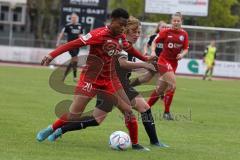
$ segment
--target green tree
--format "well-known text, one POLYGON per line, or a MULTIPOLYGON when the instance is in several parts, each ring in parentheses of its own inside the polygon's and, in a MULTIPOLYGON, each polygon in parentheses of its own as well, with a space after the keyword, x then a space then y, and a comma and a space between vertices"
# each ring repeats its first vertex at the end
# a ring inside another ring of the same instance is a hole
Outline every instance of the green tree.
POLYGON ((239 16, 233 14, 231 8, 239 2, 236 0, 213 0, 211 1, 210 2, 209 13, 208 17, 197 18, 197 24, 199 25, 217 27, 234 27, 237 23, 239 19, 239 16))
POLYGON ((160 22, 158 21, 163 20, 167 21, 169 19, 169 15, 152 14, 148 14, 144 13, 144 0, 110 0, 109 3, 109 9, 112 10, 115 8, 119 8, 118 7, 126 9, 129 13, 131 15, 138 18, 142 21, 155 22, 160 22))
POLYGON ((28 9, 28 14, 31 27, 31 30, 34 34, 34 36, 36 40, 36 46, 45 46, 44 42, 46 42, 46 40, 51 40, 56 38, 56 34, 58 31, 59 26, 60 10, 60 0, 29 0, 27 1, 28 9))
MULTIPOLYGON (((206 17, 196 17, 186 16, 185 19, 187 20, 187 24, 192 25, 201 25, 205 26, 222 27, 234 27, 237 25, 240 15, 238 6, 240 5, 240 0, 211 0, 210 3, 209 11, 209 15, 206 17), (235 6, 235 12, 239 12, 237 13, 232 13, 232 7, 235 6)), ((143 21, 153 22, 157 22, 160 20, 164 20, 168 22, 170 18, 170 15, 156 14, 145 14, 144 11, 144 0, 110 0, 109 6, 110 10, 115 9, 113 8, 121 7, 125 9, 132 15, 138 18, 143 21)))

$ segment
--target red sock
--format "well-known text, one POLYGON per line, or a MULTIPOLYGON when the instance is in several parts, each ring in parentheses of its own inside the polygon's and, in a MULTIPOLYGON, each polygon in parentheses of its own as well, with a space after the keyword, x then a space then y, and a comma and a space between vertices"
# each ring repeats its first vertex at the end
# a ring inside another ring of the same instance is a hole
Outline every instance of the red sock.
POLYGON ((129 134, 133 145, 134 144, 138 144, 138 124, 135 116, 132 115, 131 117, 127 116, 125 116, 125 121, 126 127, 128 128, 129 134))
POLYGON ((164 99, 165 112, 170 112, 170 107, 173 99, 174 93, 174 91, 169 91, 165 94, 164 99))
POLYGON ((155 90, 154 90, 151 95, 150 98, 149 98, 147 103, 148 103, 150 107, 151 107, 156 103, 159 98, 159 96, 156 92, 155 90))
POLYGON ((69 114, 64 114, 52 124, 52 127, 54 131, 59 128, 63 126, 63 125, 67 123, 67 115, 69 114))

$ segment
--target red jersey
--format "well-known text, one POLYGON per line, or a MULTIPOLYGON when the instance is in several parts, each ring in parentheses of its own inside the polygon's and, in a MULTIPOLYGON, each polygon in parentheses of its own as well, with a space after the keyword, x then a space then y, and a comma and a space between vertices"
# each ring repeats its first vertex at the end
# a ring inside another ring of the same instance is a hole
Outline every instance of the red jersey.
POLYGON ((179 54, 182 50, 187 49, 189 48, 188 39, 188 34, 185 30, 181 29, 179 30, 175 30, 171 28, 167 28, 161 30, 155 39, 155 43, 163 43, 163 50, 160 55, 160 57, 164 58, 170 61, 177 61, 176 56, 177 58, 177 54, 179 54))
POLYGON ((86 68, 85 66, 82 73, 86 75, 85 78, 87 78, 91 80, 104 79, 108 79, 117 77, 115 70, 115 65, 113 59, 114 55, 115 55, 121 52, 121 50, 124 50, 130 54, 142 60, 146 61, 148 59, 147 58, 141 55, 141 53, 134 49, 126 40, 126 36, 123 34, 116 36, 112 34, 110 29, 107 26, 105 27, 98 28, 83 36, 82 36, 78 39, 70 42, 61 46, 49 54, 53 57, 53 58, 57 56, 66 51, 83 46, 90 45, 90 48, 89 55, 86 62, 86 68))

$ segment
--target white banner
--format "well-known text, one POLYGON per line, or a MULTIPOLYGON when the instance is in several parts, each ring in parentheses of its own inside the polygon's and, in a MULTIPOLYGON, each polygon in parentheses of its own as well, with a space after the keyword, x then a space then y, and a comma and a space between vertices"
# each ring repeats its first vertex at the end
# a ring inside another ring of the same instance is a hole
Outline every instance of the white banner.
POLYGON ((209 0, 145 0, 145 12, 148 13, 155 13, 168 14, 172 14, 176 12, 180 12, 184 15, 195 16, 208 16, 208 14, 209 0))
MULTIPOLYGON (((238 62, 217 61, 216 61, 215 60, 215 65, 213 73, 213 76, 223 77, 240 78, 240 63, 238 62)), ((202 60, 188 59, 181 59, 183 60, 179 61, 178 68, 176 72, 177 73, 181 74, 198 75, 203 75, 206 69, 206 65, 204 64, 202 60)))
MULTIPOLYGON (((44 56, 50 53, 53 49, 36 48, 20 47, 0 46, 0 61, 20 62, 23 63, 33 63, 40 64, 41 61, 44 56)), ((177 73, 181 74, 198 75, 203 75, 205 71, 206 67, 202 60, 190 59, 181 59, 183 60, 179 61, 178 68, 176 72, 177 73)), ((237 62, 216 61, 215 64, 213 75, 215 76, 224 77, 231 77, 240 78, 240 63, 238 62, 237 62)), ((71 56, 67 53, 64 53, 56 58, 52 63, 55 64, 62 64, 69 60, 70 60, 71 56)), ((86 49, 80 49, 80 53, 79 56, 88 54, 88 50, 86 49)), ((83 61, 85 61, 85 58, 82 58, 83 61)))
MULTIPOLYGON (((0 46, 0 61, 20 62, 23 63, 35 63, 39 64, 44 56, 51 52, 54 49, 36 48, 24 47, 0 46)), ((70 60, 71 57, 67 52, 57 57, 52 63, 55 64, 62 64, 69 60, 70 60)), ((80 49, 80 54, 78 55, 87 55, 87 53, 88 53, 86 49, 80 49)))

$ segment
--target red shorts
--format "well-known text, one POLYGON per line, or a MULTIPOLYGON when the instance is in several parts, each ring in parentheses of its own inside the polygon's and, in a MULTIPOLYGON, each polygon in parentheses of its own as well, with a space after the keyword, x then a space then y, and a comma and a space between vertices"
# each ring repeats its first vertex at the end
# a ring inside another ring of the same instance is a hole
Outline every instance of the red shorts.
POLYGON ((167 72, 174 72, 175 74, 178 64, 178 62, 176 61, 170 61, 161 57, 159 57, 158 62, 158 72, 161 74, 163 74, 167 72))
POLYGON ((88 78, 87 77, 86 79, 84 74, 81 74, 77 85, 75 89, 75 94, 80 94, 85 95, 90 97, 94 97, 98 92, 103 92, 103 91, 109 94, 113 94, 117 91, 122 88, 122 87, 121 83, 117 77, 116 78, 108 79, 100 79, 100 78, 96 80, 92 80, 88 78))

